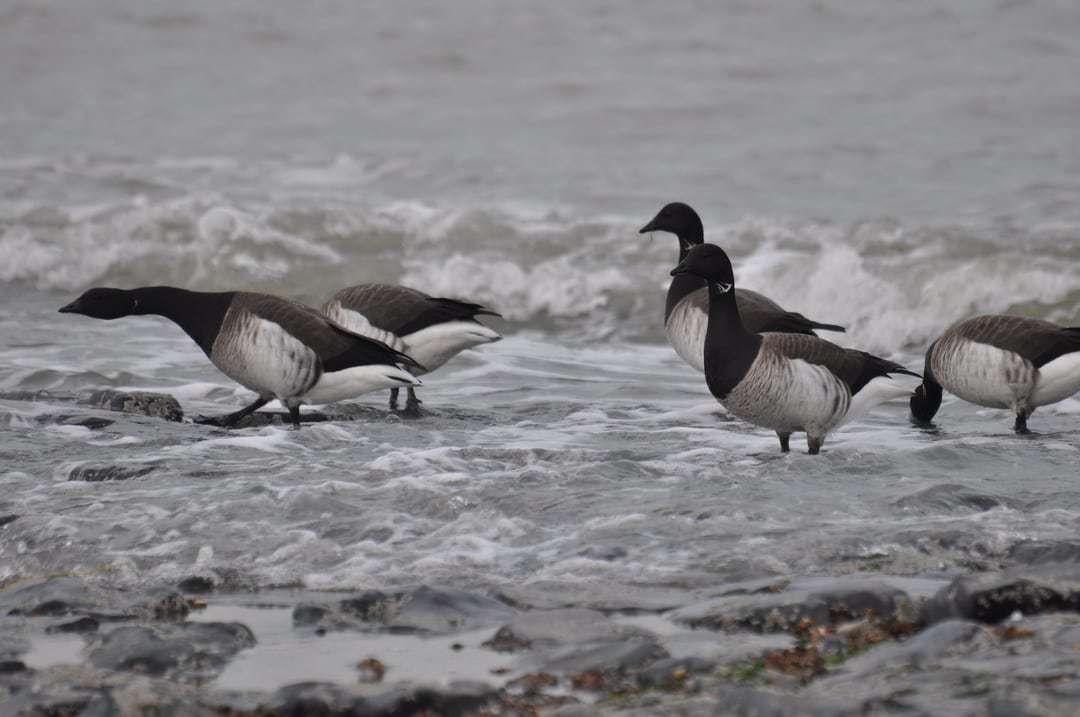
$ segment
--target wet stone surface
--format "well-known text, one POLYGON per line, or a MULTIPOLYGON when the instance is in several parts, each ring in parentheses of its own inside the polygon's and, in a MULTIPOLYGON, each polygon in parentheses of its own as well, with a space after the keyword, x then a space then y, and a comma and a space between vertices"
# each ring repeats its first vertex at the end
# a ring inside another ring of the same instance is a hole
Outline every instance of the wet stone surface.
MULTIPOLYGON (((238 621, 192 621, 207 600, 162 590, 119 591, 76 577, 30 580, 0 588, 0 706, 6 713, 125 714, 152 711, 159 714, 346 715, 710 715, 714 714, 851 715, 895 711, 923 714, 1073 714, 1080 706, 1080 614, 1057 609, 1073 596, 1074 565, 1064 564, 938 581, 909 581, 882 576, 764 580, 715 587, 705 600, 660 614, 631 616, 583 608, 517 609, 484 594, 433 586, 356 593, 318 602, 299 595, 284 615, 296 641, 331 639, 311 630, 356 635, 357 645, 376 634, 395 635, 417 652, 370 653, 347 681, 301 680, 262 690, 221 690, 215 683, 232 664, 259 647, 259 634, 238 621), (423 660, 437 638, 440 648, 471 661, 482 651, 506 660, 483 680, 429 681, 397 678, 409 659, 423 660), (36 644, 43 638, 69 640, 63 659, 43 662, 36 644), (1027 609, 994 622, 1000 605, 1027 609), (912 607, 926 603, 919 620, 910 621, 912 607)), ((199 590, 213 586, 214 579, 192 576, 181 584, 199 590)))

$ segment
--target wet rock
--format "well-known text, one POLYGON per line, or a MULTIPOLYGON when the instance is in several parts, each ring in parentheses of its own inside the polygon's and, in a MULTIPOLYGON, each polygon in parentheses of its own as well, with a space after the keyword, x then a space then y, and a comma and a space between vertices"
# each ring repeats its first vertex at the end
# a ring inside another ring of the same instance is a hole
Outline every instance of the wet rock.
POLYGON ((85 633, 97 631, 100 626, 99 621, 92 617, 84 616, 71 621, 50 626, 46 629, 46 633, 85 633))
POLYGON ((176 593, 168 593, 163 596, 152 601, 147 607, 154 620, 183 620, 191 612, 191 601, 176 593))
POLYGON ((544 715, 554 717, 594 717, 598 715, 609 715, 621 717, 655 717, 660 714, 676 717, 822 717, 848 714, 838 706, 830 702, 769 690, 744 686, 718 685, 703 696, 679 699, 669 704, 655 704, 656 696, 650 693, 636 698, 632 697, 616 705, 607 706, 600 704, 569 706, 544 715))
POLYGON ((0 674, 8 674, 26 671, 28 668, 21 660, 0 660, 0 674))
POLYGON ((590 546, 578 552, 580 556, 596 560, 601 560, 611 562, 624 558, 628 555, 627 550, 620 546, 590 546))
POLYGON ((980 493, 959 484, 939 484, 893 501, 894 506, 902 510, 920 514, 965 513, 981 512, 1000 507, 1016 508, 1022 505, 1019 501, 996 495, 980 493))
POLYGON ((924 614, 927 622, 931 623, 955 617, 971 619, 986 623, 997 623, 1017 612, 1027 616, 1047 612, 1080 611, 1080 564, 1056 564, 1018 568, 1001 572, 962 576, 941 590, 925 605, 924 614))
POLYGON ((93 465, 86 464, 77 466, 70 471, 68 477, 69 481, 99 482, 106 481, 121 481, 144 476, 154 471, 158 467, 154 465, 140 464, 118 465, 93 465))
POLYGON ((581 648, 576 647, 559 655, 544 664, 541 669, 545 672, 564 673, 590 672, 595 673, 620 673, 645 667, 670 656, 668 652, 655 641, 647 638, 634 638, 626 640, 581 648))
POLYGON ((182 593, 195 594, 204 594, 214 591, 214 582, 211 578, 202 576, 191 576, 179 582, 177 587, 182 593))
POLYGON ((1041 705, 1034 714, 1079 714, 1080 696, 1066 686, 1080 681, 1080 662, 1076 658, 1076 647, 1080 632, 1080 617, 1070 614, 1054 614, 1010 624, 1008 628, 991 628, 970 621, 952 620, 941 622, 905 642, 883 644, 844 662, 828 676, 811 684, 804 693, 807 697, 840 700, 855 714, 886 712, 925 714, 991 714, 1026 704, 1026 708, 1041 705))
POLYGON ((5 515, 0 515, 0 528, 18 519, 19 515, 10 514, 5 515))
POLYGON ((75 614, 97 614, 103 610, 102 597, 82 580, 72 577, 58 577, 45 579, 35 579, 20 582, 0 591, 0 615, 19 615, 29 617, 58 617, 75 614))
POLYGON ((498 701, 498 691, 483 683, 455 682, 439 689, 406 685, 400 685, 375 694, 355 688, 324 682, 305 682, 283 687, 276 691, 260 711, 292 717, 319 715, 326 717, 362 715, 366 717, 407 717, 425 715, 438 715, 442 717, 464 717, 498 701))
POLYGON ((369 629, 376 627, 405 632, 432 633, 456 632, 506 621, 514 616, 514 610, 502 602, 486 596, 452 589, 421 586, 411 590, 389 594, 378 591, 365 592, 333 604, 320 605, 302 604, 293 610, 293 624, 328 629, 369 629))
POLYGON ((153 676, 168 676, 183 679, 205 679, 213 676, 225 665, 226 661, 240 651, 255 644, 254 634, 247 627, 239 623, 184 623, 177 625, 127 626, 118 628, 100 637, 89 653, 89 661, 97 667, 113 670, 136 672, 153 676))
POLYGON ((160 418, 171 421, 178 422, 183 421, 183 411, 179 403, 173 396, 166 394, 146 392, 122 392, 109 389, 95 392, 82 402, 88 405, 109 410, 160 418))
POLYGON ((87 428, 90 430, 99 430, 116 423, 112 420, 99 417, 89 416, 60 415, 56 416, 42 416, 38 418, 39 422, 52 422, 60 425, 79 426, 87 428))
POLYGON ((809 620, 817 624, 832 624, 860 618, 869 613, 879 618, 916 619, 917 615, 910 597, 905 591, 888 583, 873 579, 827 579, 812 578, 795 581, 779 592, 727 595, 675 611, 669 617, 688 626, 724 630, 747 629, 759 632, 787 632, 802 620, 809 620))
POLYGON ((490 640, 482 645, 501 652, 508 652, 529 647, 535 643, 544 644, 577 644, 602 641, 615 641, 627 638, 647 636, 646 632, 638 628, 616 623, 602 613, 594 610, 568 608, 551 610, 535 610, 518 614, 512 622, 500 628, 490 640))
POLYGON ((1022 541, 1012 546, 1005 557, 1011 562, 1026 566, 1053 563, 1061 563, 1080 562, 1080 543, 1068 541, 1022 541))
POLYGON ((639 686, 646 688, 673 689, 683 684, 690 675, 707 673, 713 671, 717 665, 717 661, 696 657, 661 659, 638 673, 635 678, 639 686))
POLYGON ((622 585, 611 583, 596 583, 537 581, 531 583, 503 588, 497 595, 503 601, 521 609, 585 608, 609 612, 626 611, 659 612, 683 606, 687 603, 686 590, 661 588, 639 585, 622 585))

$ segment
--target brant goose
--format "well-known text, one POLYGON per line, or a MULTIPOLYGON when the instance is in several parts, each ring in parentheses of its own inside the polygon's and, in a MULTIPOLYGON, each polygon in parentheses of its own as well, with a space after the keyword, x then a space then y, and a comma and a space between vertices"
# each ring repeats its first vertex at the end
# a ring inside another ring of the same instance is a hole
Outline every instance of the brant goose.
POLYGON ((418 380, 398 364, 420 368, 414 359, 377 341, 350 332, 309 307, 278 297, 251 292, 199 292, 164 286, 131 289, 93 288, 58 311, 103 319, 115 319, 133 315, 160 315, 173 321, 189 335, 224 374, 259 395, 257 400, 245 408, 224 416, 205 418, 199 422, 229 426, 276 398, 288 409, 294 428, 299 428, 301 403, 330 403, 389 386, 419 384, 418 380))
POLYGON ((1080 391, 1080 327, 1062 327, 1044 320, 1004 315, 985 315, 961 321, 952 326, 927 349, 922 384, 916 388, 910 400, 911 413, 916 421, 929 424, 940 406, 943 388, 965 400, 985 407, 1009 409, 1016 413, 1014 429, 1019 434, 1030 433, 1026 421, 1037 407, 1058 402, 1080 391))
MULTIPOLYGON (((704 371, 703 353, 709 310, 709 297, 704 280, 690 274, 680 274, 673 279, 668 290, 665 312, 665 332, 671 345, 682 359, 700 371, 704 371)), ((746 329, 752 333, 777 332, 814 335, 814 329, 844 332, 844 327, 812 321, 799 313, 786 311, 768 297, 750 290, 736 289, 735 295, 740 315, 746 329)), ((676 202, 665 205, 651 221, 638 232, 666 231, 677 235, 680 249, 679 262, 683 262, 692 248, 703 243, 703 226, 698 214, 687 204, 676 202)))
MULTIPOLYGON (((384 284, 362 284, 341 290, 325 303, 322 310, 325 315, 356 333, 376 339, 415 358, 424 368, 413 371, 418 375, 435 370, 461 351, 471 347, 500 340, 501 335, 476 320, 478 315, 502 316, 478 304, 443 298, 437 298, 407 287, 384 284)), ((417 414, 420 405, 413 388, 409 385, 406 412, 417 414)), ((390 394, 390 410, 397 409, 398 387, 392 387, 390 394)))
POLYGON ((708 323, 703 352, 707 384, 715 397, 734 415, 756 425, 772 429, 778 434, 782 453, 788 451, 791 432, 806 431, 810 454, 818 454, 827 433, 848 419, 885 400, 907 396, 911 391, 894 381, 889 374, 898 373, 919 376, 900 365, 861 351, 844 348, 812 335, 768 332, 760 334, 749 331, 742 321, 734 290, 733 269, 725 252, 715 245, 701 244, 692 248, 671 275, 690 274, 706 281, 709 301, 708 323))

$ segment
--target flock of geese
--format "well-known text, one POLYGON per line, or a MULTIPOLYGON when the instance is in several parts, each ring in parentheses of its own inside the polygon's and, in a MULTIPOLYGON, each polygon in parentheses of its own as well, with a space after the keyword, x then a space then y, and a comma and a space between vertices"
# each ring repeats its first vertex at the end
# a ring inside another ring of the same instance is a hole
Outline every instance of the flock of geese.
MULTIPOLYGON (((908 397, 914 420, 928 424, 941 404, 943 389, 977 405, 1014 411, 1016 433, 1028 433, 1027 420, 1036 407, 1058 402, 1080 391, 1080 327, 1062 327, 1048 321, 1005 315, 982 315, 955 323, 929 347, 921 375, 893 362, 857 349, 845 348, 814 335, 815 330, 844 331, 842 326, 817 322, 783 308, 759 293, 735 287, 731 261, 721 248, 704 242, 702 222, 690 205, 671 202, 639 231, 664 231, 677 235, 680 251, 665 305, 665 330, 672 347, 689 364, 704 373, 710 392, 736 417, 776 432, 782 452, 788 452, 791 433, 806 432, 810 455, 819 453, 827 433, 883 401, 908 397), (922 379, 906 385, 896 375, 922 379)), ((479 321, 478 316, 499 314, 478 304, 431 296, 410 288, 384 284, 364 284, 340 290, 319 310, 283 297, 241 291, 209 293, 164 286, 131 289, 93 288, 59 310, 105 320, 138 315, 160 315, 178 324, 225 375, 257 394, 255 402, 228 415, 198 419, 204 423, 229 427, 276 398, 288 409, 293 427, 299 429, 301 403, 327 404, 389 387, 391 409, 396 409, 400 387, 407 390, 406 412, 418 413, 420 403, 414 391, 421 375, 434 370, 465 349, 501 339, 499 334, 479 321)))

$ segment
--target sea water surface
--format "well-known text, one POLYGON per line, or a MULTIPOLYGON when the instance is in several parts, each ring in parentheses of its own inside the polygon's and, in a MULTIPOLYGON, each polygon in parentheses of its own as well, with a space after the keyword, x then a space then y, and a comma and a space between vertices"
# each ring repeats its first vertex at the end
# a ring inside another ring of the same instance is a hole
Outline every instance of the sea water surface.
POLYGON ((701 210, 708 238, 730 250, 739 282, 815 319, 849 327, 837 340, 921 369, 923 349, 950 322, 977 313, 1012 312, 1080 325, 1080 10, 1074 3, 583 3, 321 4, 309 11, 257 4, 14 2, 0 13, 0 514, 18 516, 0 528, 0 582, 63 571, 126 586, 165 586, 203 574, 233 588, 382 589, 426 583, 486 591, 557 592, 588 604, 639 609, 690 602, 698 591, 748 578, 859 573, 943 577, 1014 564, 1012 549, 1024 541, 1073 539, 1080 521, 1080 399, 1036 411, 1032 436, 1014 436, 1008 414, 946 399, 933 430, 912 427, 904 401, 885 406, 829 437, 821 456, 807 456, 802 436, 781 456, 773 434, 730 418, 663 340, 663 300, 677 241, 636 234, 664 202, 680 198, 701 210), (180 329, 158 317, 101 322, 55 312, 86 287, 169 284, 208 290, 251 288, 319 303, 340 287, 385 280, 490 305, 505 341, 467 352, 423 381, 424 417, 411 421, 385 411, 385 393, 361 398, 362 420, 224 430, 72 408, 73 402, 101 388, 170 392, 189 415, 236 410, 252 396, 217 372, 180 329), (128 480, 85 482, 80 467, 131 468, 128 480), (63 420, 73 412, 114 421, 98 428, 63 420))

